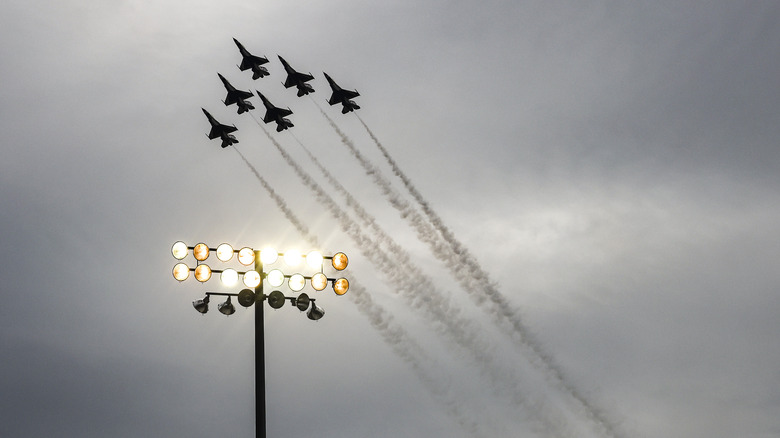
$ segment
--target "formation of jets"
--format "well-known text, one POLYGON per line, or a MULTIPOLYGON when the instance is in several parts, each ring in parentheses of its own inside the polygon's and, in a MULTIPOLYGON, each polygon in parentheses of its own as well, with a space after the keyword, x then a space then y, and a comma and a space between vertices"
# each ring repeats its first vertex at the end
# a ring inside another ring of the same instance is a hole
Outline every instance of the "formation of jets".
MULTIPOLYGON (((296 71, 285 59, 277 55, 285 70, 287 77, 283 84, 285 88, 296 87, 298 98, 316 91, 308 82, 314 79, 314 75, 296 71)), ((254 105, 248 100, 255 95, 250 91, 246 91, 235 88, 222 74, 218 73, 218 77, 222 81, 227 93, 223 103, 227 106, 236 104, 238 115, 255 109, 254 105)), ((326 101, 332 106, 341 103, 343 115, 361 108, 352 99, 361 95, 355 90, 347 90, 342 88, 327 74, 323 73, 332 90, 331 98, 326 101)), ((251 70, 253 80, 270 75, 269 70, 263 65, 269 62, 267 58, 254 55, 247 50, 237 39, 233 39, 242 57, 241 64, 236 66, 242 71, 251 70)), ((294 113, 288 108, 275 107, 260 91, 256 90, 266 110, 263 122, 267 124, 273 121, 277 124, 276 131, 280 132, 294 126, 292 122, 286 117, 294 113)), ((211 126, 211 131, 206 135, 210 139, 222 139, 222 149, 239 142, 231 133, 237 131, 236 125, 225 125, 218 122, 209 112, 202 108, 211 126)))

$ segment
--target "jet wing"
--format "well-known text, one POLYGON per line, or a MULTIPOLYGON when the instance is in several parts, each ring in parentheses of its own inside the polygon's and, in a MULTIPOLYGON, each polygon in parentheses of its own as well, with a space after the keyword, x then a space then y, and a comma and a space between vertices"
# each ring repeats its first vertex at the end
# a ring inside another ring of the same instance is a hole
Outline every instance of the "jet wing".
POLYGON ((342 94, 342 98, 347 99, 352 99, 361 95, 356 91, 344 90, 341 91, 342 94))
POLYGON ((314 79, 313 75, 302 73, 297 72, 293 73, 289 73, 287 77, 284 84, 285 88, 289 88, 298 84, 299 83, 303 83, 314 79))
POLYGON ((341 103, 360 95, 355 91, 343 90, 334 91, 330 98, 327 102, 331 105, 335 105, 337 103, 341 103))
POLYGON ((230 126, 221 124, 212 127, 208 135, 208 139, 214 139, 220 137, 224 134, 232 133, 238 130, 235 126, 230 126))
POLYGON ((236 90, 232 92, 228 92, 225 102, 226 105, 229 105, 238 102, 238 100, 245 100, 253 96, 251 92, 240 90, 236 90))
POLYGON ((260 57, 253 55, 244 56, 240 65, 239 68, 242 71, 252 68, 253 65, 262 65, 269 62, 266 58, 260 57))
POLYGON ((263 119, 263 123, 269 123, 272 121, 276 121, 284 117, 292 114, 292 111, 286 108, 281 108, 275 107, 272 109, 268 109, 263 119))

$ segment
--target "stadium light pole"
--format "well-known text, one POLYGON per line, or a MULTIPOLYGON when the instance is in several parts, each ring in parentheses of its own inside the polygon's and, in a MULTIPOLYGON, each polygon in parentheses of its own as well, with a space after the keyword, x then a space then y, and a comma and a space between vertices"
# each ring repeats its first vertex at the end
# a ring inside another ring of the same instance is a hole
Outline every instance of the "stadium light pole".
POLYGON ((256 417, 256 438, 266 438, 266 410, 265 387, 265 365, 264 342, 264 309, 263 302, 264 298, 262 277, 263 267, 259 251, 255 250, 255 271, 261 274, 261 280, 255 288, 255 319, 254 323, 255 327, 255 386, 256 408, 255 419, 256 417))
MULTIPOLYGON (((317 300, 309 298, 304 292, 297 297, 287 297, 277 290, 265 296, 263 283, 269 273, 264 273, 262 251, 251 250, 254 261, 254 270, 241 273, 233 271, 236 275, 243 275, 245 285, 249 286, 248 273, 257 282, 252 291, 245 289, 238 294, 228 293, 207 292, 205 299, 193 301, 193 305, 198 312, 205 314, 208 310, 209 296, 228 296, 227 302, 218 306, 221 313, 228 315, 234 313, 235 309, 230 301, 231 297, 237 297, 239 304, 245 307, 255 306, 255 376, 256 438, 266 438, 265 362, 264 329, 264 303, 267 298, 272 308, 280 308, 287 299, 302 312, 311 307, 307 315, 310 320, 318 320, 324 315, 324 311, 313 303, 317 300), (255 271, 258 275, 250 274, 255 271)), ((208 281, 213 273, 223 274, 229 270, 214 270, 202 263, 213 250, 221 261, 229 261, 234 253, 238 253, 239 262, 246 265, 241 256, 248 258, 249 248, 235 249, 224 243, 214 250, 201 242, 191 248, 179 240, 172 248, 172 253, 177 260, 183 260, 191 250, 197 261, 196 266, 191 268, 182 263, 175 265, 173 271, 174 278, 180 282, 186 280, 191 272, 195 272, 195 278, 202 283, 208 281)), ((302 290, 307 279, 316 291, 323 290, 329 281, 337 295, 343 295, 348 291, 349 283, 346 278, 327 278, 322 271, 323 259, 330 259, 334 268, 339 271, 345 269, 349 261, 344 253, 337 253, 333 256, 325 257, 318 253, 314 260, 319 260, 320 272, 310 277, 304 277, 300 274, 284 275, 279 270, 275 286, 281 285, 284 279, 299 276, 295 292, 302 290)), ((274 259, 281 254, 272 250, 274 259)))

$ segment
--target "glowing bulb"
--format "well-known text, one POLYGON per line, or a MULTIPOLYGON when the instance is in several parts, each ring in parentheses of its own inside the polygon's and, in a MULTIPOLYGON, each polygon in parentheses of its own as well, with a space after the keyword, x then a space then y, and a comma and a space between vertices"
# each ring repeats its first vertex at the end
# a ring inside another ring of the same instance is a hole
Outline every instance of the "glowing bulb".
POLYGON ((274 287, 278 287, 282 285, 284 281, 284 275, 281 270, 275 269, 267 273, 266 278, 269 284, 274 287))
POLYGON ((254 264, 255 260, 255 253, 251 248, 245 247, 239 250, 238 256, 238 260, 242 265, 249 266, 254 264))
POLYGON ((173 245, 171 250, 174 257, 178 260, 182 260, 187 256, 188 252, 188 247, 184 242, 178 241, 173 245))
POLYGON ((323 256, 321 252, 317 251, 312 251, 307 254, 306 258, 306 262, 311 268, 316 269, 321 269, 323 261, 323 256))
POLYGON ((332 261, 332 265, 335 269, 340 271, 345 269, 348 264, 348 260, 347 256, 343 252, 339 252, 333 256, 332 261))
POLYGON ((197 266, 195 270, 195 278, 200 282, 205 282, 209 280, 212 274, 212 272, 209 266, 204 264, 202 264, 197 266))
POLYGON ((217 247, 216 254, 217 257, 220 261, 225 262, 229 261, 233 257, 234 251, 231 245, 227 244, 228 243, 223 243, 217 247))
POLYGON ((289 266, 294 267, 298 265, 302 262, 302 256, 299 250, 290 250, 284 253, 284 259, 285 263, 289 266))
POLYGON ((305 284, 305 278, 300 274, 293 274, 290 278, 288 283, 291 290, 295 292, 299 292, 304 288, 305 284))
POLYGON ((334 290, 337 295, 343 295, 348 291, 349 287, 349 283, 347 279, 345 278, 340 278, 334 282, 333 287, 334 290))
POLYGON ((183 263, 179 263, 174 266, 173 271, 173 275, 175 279, 181 282, 187 279, 190 271, 187 265, 183 263))
POLYGON ((311 280, 312 286, 316 291, 320 291, 326 288, 328 281, 327 277, 322 273, 318 273, 313 275, 311 280))
POLYGON ((260 284, 261 280, 260 274, 256 271, 247 271, 244 275, 243 280, 244 284, 248 287, 252 288, 256 288, 260 284))
POLYGON ((203 261, 207 259, 209 255, 209 250, 208 246, 204 243, 200 243, 195 246, 193 250, 193 254, 196 260, 203 261))
POLYGON ((276 249, 270 247, 266 247, 261 250, 260 255, 261 261, 264 265, 268 265, 272 264, 276 262, 278 258, 278 253, 276 249))
POLYGON ((235 269, 229 268, 222 271, 220 276, 221 282, 227 286, 234 286, 238 281, 239 277, 238 273, 235 269))

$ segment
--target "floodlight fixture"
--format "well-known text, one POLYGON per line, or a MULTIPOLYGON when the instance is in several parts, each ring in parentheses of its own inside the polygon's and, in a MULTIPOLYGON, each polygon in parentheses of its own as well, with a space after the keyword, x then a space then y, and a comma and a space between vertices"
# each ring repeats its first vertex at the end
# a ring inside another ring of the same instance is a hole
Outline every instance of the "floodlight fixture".
POLYGON ((188 248, 185 243, 181 241, 177 241, 172 247, 171 251, 173 256, 178 260, 182 260, 187 256, 188 252, 188 248))
POLYGON ((340 278, 333 282, 333 288, 334 292, 338 295, 343 295, 348 292, 349 287, 349 283, 347 279, 345 278, 340 278))
POLYGON ((285 262, 288 266, 292 267, 296 267, 302 262, 303 258, 301 252, 293 249, 285 252, 283 256, 285 262))
POLYGON ((231 297, 229 296, 228 296, 226 301, 223 303, 218 304, 218 310, 225 315, 230 315, 234 313, 235 312, 235 308, 231 301, 231 297))
POLYGON ((316 269, 321 269, 323 261, 323 256, 321 252, 316 250, 309 252, 306 256, 306 262, 311 268, 316 269))
POLYGON ((243 278, 243 282, 247 287, 254 288, 260 285, 261 279, 261 275, 256 271, 252 270, 244 273, 243 278))
POLYGON ((196 310, 202 314, 204 314, 208 312, 209 296, 207 295, 202 299, 196 300, 192 302, 193 306, 196 310))
POLYGON ((180 282, 184 281, 189 277, 190 269, 185 263, 179 263, 174 266, 173 270, 173 274, 174 278, 180 282))
POLYGON ((307 310, 311 301, 309 297, 306 293, 301 293, 295 300, 295 306, 302 312, 307 310))
POLYGON ((220 276, 221 282, 227 286, 233 286, 237 283, 239 279, 239 275, 236 270, 231 268, 226 268, 228 269, 223 270, 220 276))
POLYGON ((312 286, 316 291, 320 291, 324 290, 327 286, 328 282, 326 275, 322 273, 317 273, 312 276, 311 281, 312 286))
POLYGON ((273 269, 267 273, 266 278, 269 284, 273 287, 278 287, 282 285, 284 281, 284 275, 281 270, 277 269, 273 269))
POLYGON ((237 297, 239 304, 246 308, 250 307, 254 304, 256 300, 256 296, 255 292, 250 289, 244 289, 239 292, 237 297))
POLYGON ((226 243, 222 243, 217 247, 216 251, 216 255, 219 260, 223 262, 227 262, 233 257, 234 251, 231 245, 226 243))
POLYGON ((238 259, 241 264, 245 266, 252 266, 255 262, 255 253, 253 249, 246 247, 240 249, 238 255, 238 259))
POLYGON ((204 261, 208 258, 210 250, 208 246, 204 243, 198 243, 193 250, 193 255, 197 261, 204 261))
POLYGON ((268 265, 272 264, 276 262, 278 258, 278 253, 276 249, 271 247, 265 247, 260 251, 260 255, 261 261, 264 265, 268 265))
POLYGON ((340 252, 335 254, 332 258, 332 264, 333 268, 340 271, 345 269, 348 264, 348 258, 344 252, 340 252))
POLYGON ((267 297, 268 302, 270 307, 277 309, 281 308, 284 304, 285 298, 284 294, 280 291, 277 290, 270 293, 267 297))
POLYGON ((301 291, 305 286, 305 279, 303 275, 299 274, 293 274, 290 278, 288 282, 289 287, 292 291, 297 292, 301 291))
POLYGON ((196 267, 195 272, 195 278, 200 282, 206 282, 211 278, 212 272, 209 266, 205 264, 201 264, 196 267))
POLYGON ((315 321, 318 320, 324 316, 324 310, 320 307, 313 303, 312 303, 311 307, 307 313, 307 317, 311 320, 315 321))

